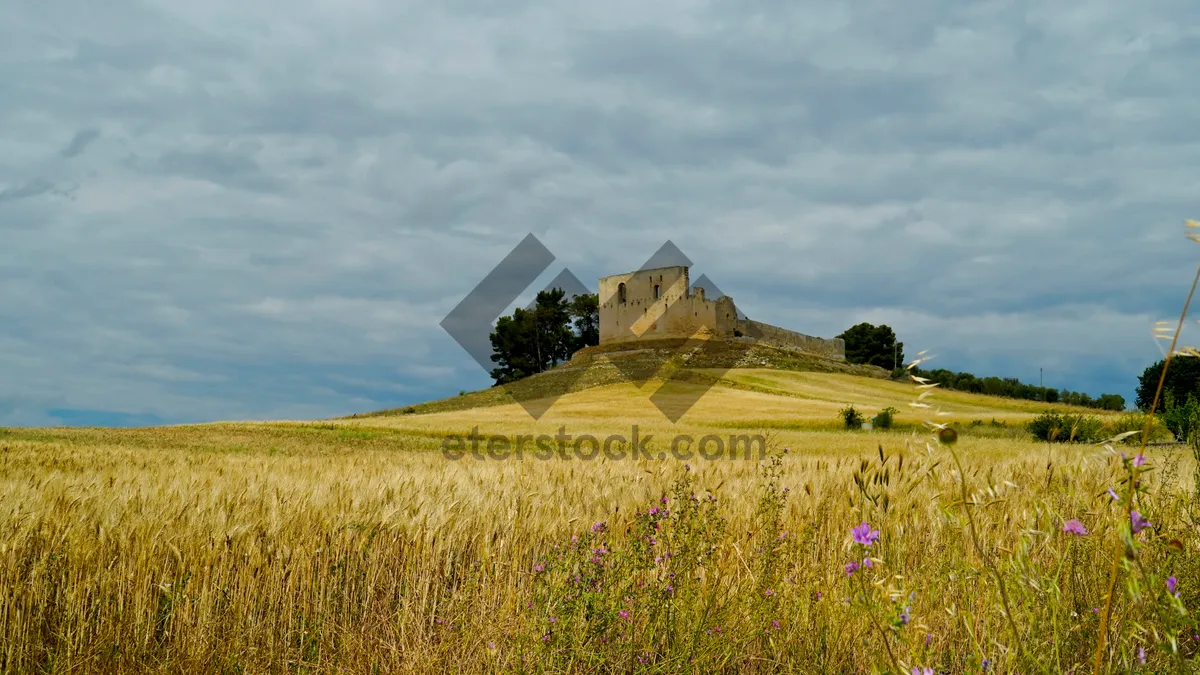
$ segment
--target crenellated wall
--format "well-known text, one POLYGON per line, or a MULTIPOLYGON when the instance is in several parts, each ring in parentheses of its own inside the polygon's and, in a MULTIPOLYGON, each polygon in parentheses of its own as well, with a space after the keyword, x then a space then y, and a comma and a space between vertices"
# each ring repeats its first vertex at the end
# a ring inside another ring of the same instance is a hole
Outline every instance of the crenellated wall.
POLYGON ((604 277, 599 280, 599 331, 601 344, 616 342, 695 336, 701 329, 708 329, 716 337, 734 337, 737 332, 754 339, 778 346, 798 349, 832 358, 844 360, 844 341, 812 337, 752 320, 739 320, 733 299, 727 296, 711 299, 707 298, 702 288, 690 289, 689 269, 685 265, 651 269, 604 277))

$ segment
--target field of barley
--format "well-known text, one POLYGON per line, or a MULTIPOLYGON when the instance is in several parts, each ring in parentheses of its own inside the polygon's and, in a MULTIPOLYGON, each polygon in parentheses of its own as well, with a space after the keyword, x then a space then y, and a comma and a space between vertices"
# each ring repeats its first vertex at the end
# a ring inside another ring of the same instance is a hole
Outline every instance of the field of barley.
POLYGON ((740 369, 730 371, 676 424, 669 423, 647 398, 656 385, 609 384, 566 395, 535 421, 517 404, 315 422, 231 423, 136 429, 0 429, 0 672, 345 673, 505 672, 754 673, 979 673, 1192 672, 1200 643, 1194 615, 1200 593, 1195 459, 1186 445, 1089 444, 1033 442, 1023 425, 1049 405, 935 390, 915 408, 916 385, 844 374, 740 369), (628 434, 633 425, 648 436, 652 456, 583 459, 569 452, 546 459, 444 456, 447 435, 628 434), (765 457, 682 460, 659 452, 677 435, 762 435, 765 457), (840 430, 837 412, 849 403, 869 416, 889 405, 899 410, 893 431, 840 430), (932 433, 926 419, 958 431, 932 433))

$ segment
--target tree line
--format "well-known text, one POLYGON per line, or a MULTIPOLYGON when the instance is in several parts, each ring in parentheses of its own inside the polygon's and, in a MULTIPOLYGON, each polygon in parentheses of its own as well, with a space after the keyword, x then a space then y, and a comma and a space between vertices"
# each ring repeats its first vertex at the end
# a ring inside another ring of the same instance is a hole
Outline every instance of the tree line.
POLYGON ((926 370, 919 368, 912 369, 913 374, 928 379, 946 389, 1003 397, 1051 403, 1059 403, 1105 410, 1121 411, 1125 409, 1126 403, 1123 396, 1116 394, 1103 394, 1094 399, 1090 394, 1063 389, 1059 390, 1023 383, 1016 378, 1002 378, 993 376, 979 377, 967 372, 956 372, 945 369, 926 370))
MULTIPOLYGON (((946 389, 1018 399, 1066 404, 1108 410, 1124 410, 1126 403, 1123 396, 1116 394, 1103 394, 1096 399, 1085 393, 1064 389, 1060 390, 1023 383, 1016 378, 980 377, 970 373, 939 369, 927 370, 914 367, 912 374, 925 378, 946 389)), ((895 377, 903 377, 905 372, 903 368, 904 361, 903 342, 898 342, 894 330, 886 325, 875 326, 869 323, 859 323, 837 336, 845 341, 845 354, 848 362, 878 366, 892 370, 895 377)))

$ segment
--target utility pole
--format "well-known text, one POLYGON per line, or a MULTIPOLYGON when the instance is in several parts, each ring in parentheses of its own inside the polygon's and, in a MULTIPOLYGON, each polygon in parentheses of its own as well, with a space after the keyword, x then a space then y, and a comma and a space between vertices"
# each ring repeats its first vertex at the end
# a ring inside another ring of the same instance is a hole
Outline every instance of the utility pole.
POLYGON ((1041 392, 1042 398, 1042 402, 1045 403, 1046 396, 1045 391, 1043 384, 1043 368, 1039 366, 1039 388, 1041 392))

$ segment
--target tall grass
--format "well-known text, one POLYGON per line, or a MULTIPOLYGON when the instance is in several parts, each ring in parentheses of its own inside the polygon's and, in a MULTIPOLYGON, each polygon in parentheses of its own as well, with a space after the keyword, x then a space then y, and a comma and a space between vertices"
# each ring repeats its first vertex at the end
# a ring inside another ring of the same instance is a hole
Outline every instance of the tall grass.
MULTIPOLYGON (((970 672, 987 659, 1003 672, 1066 672, 1089 663, 1106 589, 1105 553, 1124 527, 1124 511, 1107 494, 1125 475, 1101 448, 993 441, 988 453, 972 453, 970 438, 960 442, 971 510, 965 511, 959 475, 936 447, 869 447, 875 437, 849 433, 859 449, 828 453, 822 436, 760 465, 742 460, 713 462, 448 462, 436 453, 395 449, 328 450, 319 436, 264 431, 258 444, 180 448, 174 431, 159 445, 144 434, 93 442, 70 435, 0 443, 0 668, 6 672, 427 672, 436 671, 855 672, 896 663, 970 672), (844 566, 864 560, 848 533, 863 520, 882 533, 868 554, 878 562, 848 578, 844 566), (1024 647, 1017 647, 983 556, 993 560, 1006 584, 1024 647), (1062 533, 1063 521, 1082 520, 1087 536, 1062 533), (983 553, 964 536, 973 517, 983 553), (864 587, 881 595, 866 604, 864 587)), ((1118 595, 1113 605, 1114 640, 1105 662, 1134 664, 1143 645, 1150 665, 1175 663, 1164 645, 1165 577, 1174 574, 1185 606, 1200 598, 1189 456, 1162 453, 1140 479, 1148 494, 1142 511, 1153 524, 1138 562, 1162 578, 1135 598, 1118 595)), ((1179 653, 1189 660, 1197 649, 1188 629, 1179 634, 1179 653)))

